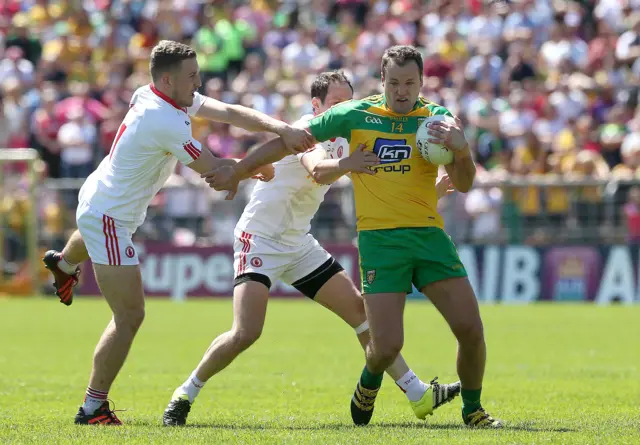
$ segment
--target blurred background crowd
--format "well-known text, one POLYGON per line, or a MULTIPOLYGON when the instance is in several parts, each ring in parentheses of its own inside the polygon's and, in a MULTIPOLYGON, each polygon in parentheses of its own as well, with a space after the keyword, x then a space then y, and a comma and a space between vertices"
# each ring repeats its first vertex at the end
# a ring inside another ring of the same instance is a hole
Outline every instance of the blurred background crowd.
MULTIPOLYGON (((243 1, 147 0, 0 0, 0 148, 34 147, 41 155, 38 211, 43 239, 58 246, 74 223, 77 187, 108 152, 133 91, 148 82, 148 52, 163 37, 191 44, 197 51, 206 95, 228 102, 242 104, 289 122, 310 111, 309 88, 316 72, 340 69, 353 81, 357 99, 380 91, 380 57, 386 48, 395 44, 415 44, 425 55, 423 96, 456 112, 464 120, 479 169, 477 187, 467 195, 454 194, 440 202, 451 234, 459 242, 521 242, 534 243, 636 240, 640 238, 640 189, 632 184, 640 175, 640 0, 530 0, 494 1, 472 0, 247 0, 243 1)), ((232 203, 223 201, 224 195, 204 188, 198 176, 180 167, 152 206, 137 239, 173 240, 178 243, 228 243, 252 185, 232 203)), ((322 240, 350 241, 353 235, 353 207, 349 180, 334 185, 314 222, 314 232, 322 240)), ((194 136, 219 157, 241 157, 266 135, 252 134, 225 125, 193 119, 194 136)), ((30 204, 21 190, 25 169, 16 163, 4 168, 2 210, 11 231, 23 231, 21 216, 30 204)))

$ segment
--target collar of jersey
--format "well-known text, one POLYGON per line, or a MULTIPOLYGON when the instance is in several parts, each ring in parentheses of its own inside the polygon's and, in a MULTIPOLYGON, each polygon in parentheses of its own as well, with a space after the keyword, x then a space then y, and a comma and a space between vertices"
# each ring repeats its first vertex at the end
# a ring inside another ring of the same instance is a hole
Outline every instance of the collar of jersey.
POLYGON ((174 107, 179 110, 184 111, 184 108, 180 107, 175 101, 165 94, 160 91, 155 87, 153 83, 149 84, 149 85, 152 92, 159 97, 174 107))
MULTIPOLYGON (((396 115, 404 115, 401 113, 397 113, 387 106, 386 98, 386 94, 382 94, 382 102, 383 108, 387 111, 396 115)), ((419 107, 420 103, 420 96, 419 96, 414 105, 414 106, 411 111, 415 111, 419 107)), ((405 114, 409 114, 411 113, 407 113, 405 114)))

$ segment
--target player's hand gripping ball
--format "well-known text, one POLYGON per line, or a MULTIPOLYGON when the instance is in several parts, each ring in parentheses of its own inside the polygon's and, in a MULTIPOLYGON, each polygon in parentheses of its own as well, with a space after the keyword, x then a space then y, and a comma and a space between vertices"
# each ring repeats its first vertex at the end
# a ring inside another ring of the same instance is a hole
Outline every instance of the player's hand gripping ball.
POLYGON ((454 160, 454 152, 443 144, 432 142, 433 136, 429 132, 429 124, 433 122, 443 121, 456 126, 456 122, 453 117, 442 115, 435 115, 427 118, 422 122, 416 133, 416 145, 422 156, 426 161, 436 165, 448 165, 454 160))

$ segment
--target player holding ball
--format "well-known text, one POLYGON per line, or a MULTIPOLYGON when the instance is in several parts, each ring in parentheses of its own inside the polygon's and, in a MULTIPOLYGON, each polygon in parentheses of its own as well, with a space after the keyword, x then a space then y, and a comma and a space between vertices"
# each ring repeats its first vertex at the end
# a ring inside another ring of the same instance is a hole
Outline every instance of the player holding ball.
MULTIPOLYGON (((363 294, 371 338, 366 348, 366 362, 351 402, 351 413, 354 424, 363 425, 369 424, 385 369, 391 364, 402 349, 404 340, 403 317, 406 295, 412 291, 412 283, 429 298, 448 323, 458 342, 457 370, 462 386, 462 420, 470 427, 500 428, 503 424, 484 410, 480 402, 486 357, 484 334, 477 300, 455 246, 443 229, 443 220, 437 211, 436 181, 438 173, 438 165, 426 161, 422 154, 434 152, 423 141, 417 148, 416 132, 428 120, 428 144, 443 146, 454 155, 445 168, 455 189, 464 193, 469 191, 473 183, 476 169, 459 120, 436 120, 431 117, 440 115, 453 117, 446 108, 430 102, 419 95, 423 82, 423 60, 421 54, 412 46, 395 46, 386 50, 382 58, 381 71, 384 94, 340 103, 306 123, 306 128, 319 143, 341 136, 348 140, 350 152, 355 151, 362 144, 378 156, 380 164, 371 168, 376 174, 352 174, 354 190, 363 294)), ((213 173, 207 181, 218 190, 234 189, 243 172, 252 170, 265 161, 255 156, 249 156, 232 167, 235 175, 213 173)))

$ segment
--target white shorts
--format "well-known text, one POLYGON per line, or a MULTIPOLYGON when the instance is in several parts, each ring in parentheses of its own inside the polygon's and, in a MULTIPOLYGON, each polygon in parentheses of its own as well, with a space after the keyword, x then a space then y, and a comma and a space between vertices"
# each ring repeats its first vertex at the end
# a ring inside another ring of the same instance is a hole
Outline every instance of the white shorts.
POLYGON ((294 286, 297 282, 315 272, 333 257, 309 234, 309 242, 300 246, 289 246, 238 230, 235 234, 234 249, 234 265, 235 277, 250 273, 260 274, 268 277, 272 284, 279 280, 294 286))
POLYGON ((94 210, 84 201, 78 204, 76 215, 77 226, 83 238, 92 263, 106 265, 139 265, 138 256, 132 241, 132 235, 138 227, 134 224, 121 222, 94 210))

